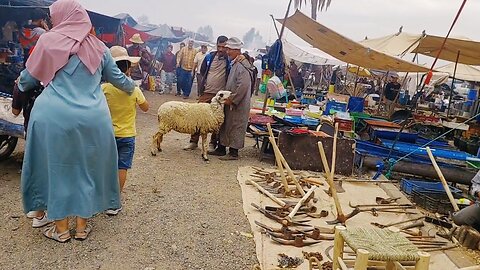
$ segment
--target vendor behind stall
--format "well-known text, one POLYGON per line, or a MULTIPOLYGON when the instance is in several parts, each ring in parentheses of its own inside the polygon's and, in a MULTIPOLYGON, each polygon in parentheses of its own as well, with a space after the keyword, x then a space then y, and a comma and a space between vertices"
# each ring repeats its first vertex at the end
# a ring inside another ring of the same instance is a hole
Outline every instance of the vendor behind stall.
POLYGON ((47 14, 43 9, 38 8, 33 10, 30 17, 31 23, 26 25, 22 27, 22 31, 20 37, 20 43, 23 49, 24 53, 24 63, 26 63, 27 59, 35 45, 42 34, 49 30, 46 20, 47 14))
POLYGON ((392 102, 394 102, 398 94, 401 87, 401 85, 398 81, 398 75, 394 74, 396 75, 392 75, 391 80, 385 87, 385 90, 384 95, 386 99, 392 102))
POLYGON ((473 178, 471 181, 472 185, 470 191, 474 197, 476 201, 475 203, 453 214, 453 221, 458 225, 468 225, 474 228, 480 232, 480 170, 473 178))
POLYGON ((392 76, 391 74, 391 81, 385 86, 384 97, 384 103, 385 101, 387 107, 387 111, 391 111, 394 104, 395 103, 401 87, 401 85, 398 81, 398 76, 397 74, 393 74, 392 76))

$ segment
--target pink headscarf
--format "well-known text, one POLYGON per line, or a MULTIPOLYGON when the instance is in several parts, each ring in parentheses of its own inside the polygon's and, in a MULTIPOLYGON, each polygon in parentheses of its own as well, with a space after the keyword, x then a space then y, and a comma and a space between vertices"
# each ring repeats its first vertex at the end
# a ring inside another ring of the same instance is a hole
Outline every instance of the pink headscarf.
POLYGON ((46 86, 52 81, 57 71, 67 64, 70 56, 76 54, 79 58, 93 75, 101 64, 103 55, 107 48, 102 42, 90 33, 92 26, 90 19, 85 9, 79 3, 74 0, 58 0, 50 6, 50 13, 53 25, 52 29, 41 36, 26 64, 26 68, 32 76, 40 81, 46 86))

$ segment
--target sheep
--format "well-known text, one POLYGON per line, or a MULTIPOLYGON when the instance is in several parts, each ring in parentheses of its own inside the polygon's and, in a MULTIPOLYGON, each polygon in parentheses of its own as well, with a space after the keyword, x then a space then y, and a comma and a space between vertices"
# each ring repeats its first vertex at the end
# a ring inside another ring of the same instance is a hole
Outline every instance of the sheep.
POLYGON ((208 161, 207 150, 208 143, 206 142, 208 133, 218 132, 224 120, 224 103, 231 95, 231 91, 219 91, 213 99, 210 104, 206 103, 190 103, 174 101, 167 102, 161 105, 158 110, 158 118, 159 130, 153 137, 151 152, 152 156, 156 156, 157 151, 162 152, 161 145, 163 140, 163 136, 172 130, 182 133, 193 134, 199 131, 202 139, 202 156, 204 161, 208 161))

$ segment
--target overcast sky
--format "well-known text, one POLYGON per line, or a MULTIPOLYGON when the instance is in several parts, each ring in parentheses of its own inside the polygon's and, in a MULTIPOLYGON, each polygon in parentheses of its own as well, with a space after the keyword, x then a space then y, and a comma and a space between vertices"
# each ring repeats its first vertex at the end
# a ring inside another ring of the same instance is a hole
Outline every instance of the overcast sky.
MULTIPOLYGON (((159 24, 164 23, 175 26, 181 26, 190 30, 196 31, 199 26, 212 25, 215 35, 224 34, 228 36, 237 36, 241 38, 252 27, 258 29, 266 42, 273 42, 276 34, 269 14, 273 14, 277 18, 283 17, 289 0, 79 0, 87 9, 109 15, 115 15, 119 13, 128 13, 134 17, 145 15, 149 18, 150 23, 159 24)), ((423 30, 430 34, 445 36, 463 0, 333 0, 330 8, 325 12, 319 13, 317 20, 328 27, 355 40, 360 40, 367 36, 371 38, 394 33, 402 26, 405 32, 414 33, 419 33, 423 30)), ((480 9, 480 0, 475 0, 468 1, 460 18, 452 33, 452 36, 464 36, 476 40, 480 40, 478 13, 480 9)), ((293 33, 287 33, 287 38, 296 43, 300 43, 293 33)), ((310 7, 305 7, 301 9, 305 14, 310 14, 310 7)))

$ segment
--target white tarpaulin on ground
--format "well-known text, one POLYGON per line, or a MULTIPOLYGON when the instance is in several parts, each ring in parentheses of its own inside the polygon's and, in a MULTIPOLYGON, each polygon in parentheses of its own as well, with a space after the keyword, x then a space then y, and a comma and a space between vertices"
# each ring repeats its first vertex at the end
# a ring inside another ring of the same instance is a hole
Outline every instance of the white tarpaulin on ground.
POLYGON ((455 63, 451 63, 451 64, 446 65, 435 69, 440 72, 447 73, 452 77, 454 76, 454 71, 455 73, 455 78, 461 80, 469 81, 480 82, 480 68, 468 65, 462 64, 458 64, 456 68, 456 73, 455 70, 455 63))
MULTIPOLYGON (((259 192, 252 185, 247 185, 246 181, 259 179, 252 176, 255 171, 250 167, 240 167, 237 176, 242 192, 243 206, 244 211, 252 228, 253 238, 255 242, 258 261, 262 270, 268 270, 279 269, 278 264, 278 254, 283 253, 291 257, 296 257, 303 258, 303 252, 320 252, 323 256, 325 261, 329 260, 328 257, 332 255, 333 251, 331 248, 328 256, 325 251, 333 245, 333 241, 324 240, 317 244, 300 248, 292 246, 278 244, 271 239, 255 222, 256 221, 271 227, 280 229, 281 225, 267 218, 254 208, 251 204, 254 203, 261 207, 270 206, 277 206, 274 202, 259 192)), ((344 182, 343 185, 345 192, 338 195, 343 209, 346 214, 354 210, 348 206, 350 201, 354 204, 371 204, 375 203, 375 197, 381 197, 386 198, 389 196, 384 189, 379 186, 366 183, 352 183, 344 182)), ((377 217, 373 217, 371 213, 363 212, 348 220, 347 224, 347 228, 363 227, 368 228, 376 228, 369 223, 374 222, 384 224, 401 221, 412 217, 404 214, 388 213, 383 213, 377 217)), ((329 227, 325 221, 335 219, 335 206, 332 199, 322 190, 329 188, 325 185, 317 190, 313 196, 317 201, 314 205, 320 210, 326 210, 330 213, 328 217, 319 219, 311 219, 310 224, 319 227, 329 227)), ((431 252, 430 269, 458 269, 442 251, 431 252)), ((303 270, 309 269, 308 260, 304 260, 302 264, 294 269, 303 270)), ((390 188, 398 192, 397 188, 391 184, 385 184, 385 189, 390 188)), ((406 199, 402 198, 402 203, 409 203, 406 199)))
POLYGON ((319 50, 315 48, 311 47, 306 47, 295 45, 283 39, 283 47, 284 53, 287 58, 292 59, 299 62, 317 65, 340 65, 344 63, 319 50))

